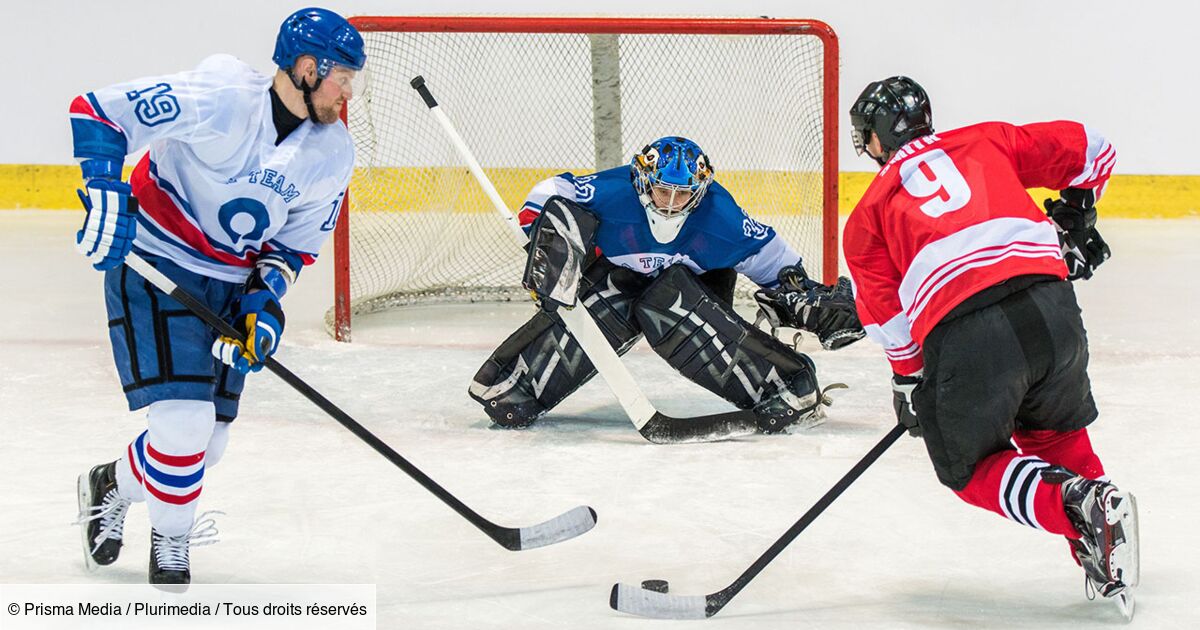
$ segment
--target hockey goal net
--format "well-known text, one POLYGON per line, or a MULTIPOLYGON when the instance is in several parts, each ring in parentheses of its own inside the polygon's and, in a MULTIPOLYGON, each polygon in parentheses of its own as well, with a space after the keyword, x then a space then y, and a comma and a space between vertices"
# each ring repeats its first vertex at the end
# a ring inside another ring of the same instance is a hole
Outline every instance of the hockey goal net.
MULTIPOLYGON (((810 273, 830 281, 837 274, 837 39, 831 28, 820 21, 785 19, 487 17, 356 17, 351 20, 366 40, 368 61, 345 113, 357 152, 355 174, 335 234, 335 303, 326 318, 331 334, 344 341, 350 338, 352 316, 405 305, 442 301, 491 301, 529 298, 518 286, 525 256, 409 82, 416 75, 424 76, 445 111, 466 140, 510 208, 517 210, 536 181, 568 170, 578 175, 626 164, 636 150, 662 135, 683 135, 696 141, 711 158, 718 180, 756 220, 773 226, 800 252, 810 273)), ((745 299, 753 288, 743 278, 738 294, 745 299)))

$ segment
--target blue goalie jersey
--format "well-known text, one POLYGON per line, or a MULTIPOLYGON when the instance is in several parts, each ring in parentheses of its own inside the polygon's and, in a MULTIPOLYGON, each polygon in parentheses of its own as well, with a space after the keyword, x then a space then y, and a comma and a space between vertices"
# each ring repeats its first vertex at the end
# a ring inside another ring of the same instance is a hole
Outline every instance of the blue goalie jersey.
POLYGON ((600 220, 595 242, 604 257, 616 264, 646 275, 654 275, 671 265, 682 264, 698 274, 715 269, 732 268, 767 289, 778 284, 777 274, 783 266, 800 264, 801 258, 771 227, 757 222, 741 208, 726 189, 714 181, 699 205, 687 219, 677 237, 669 243, 659 243, 651 233, 645 211, 631 183, 628 165, 585 176, 564 173, 539 182, 530 192, 518 217, 527 233, 548 198, 558 196, 574 201, 591 211, 600 220))

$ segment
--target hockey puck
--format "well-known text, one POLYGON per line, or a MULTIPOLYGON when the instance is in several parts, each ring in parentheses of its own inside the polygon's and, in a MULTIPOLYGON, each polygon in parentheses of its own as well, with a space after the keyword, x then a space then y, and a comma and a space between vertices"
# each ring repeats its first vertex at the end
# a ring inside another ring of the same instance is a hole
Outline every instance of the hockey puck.
POLYGON ((652 579, 650 580, 645 580, 641 582, 641 586, 643 589, 660 593, 667 593, 669 588, 667 580, 652 579))

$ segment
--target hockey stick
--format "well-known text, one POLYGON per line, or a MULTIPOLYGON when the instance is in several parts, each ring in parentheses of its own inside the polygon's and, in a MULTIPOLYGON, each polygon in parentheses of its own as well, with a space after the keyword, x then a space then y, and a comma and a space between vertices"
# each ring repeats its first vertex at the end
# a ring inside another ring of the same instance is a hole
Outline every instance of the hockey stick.
MULTIPOLYGON (((638 386, 586 308, 561 308, 557 311, 575 339, 607 383, 640 434, 649 441, 660 444, 715 441, 758 432, 753 412, 745 410, 688 418, 675 418, 658 412, 638 386)), ((524 246, 529 240, 516 218, 508 208, 457 130, 435 100, 422 77, 418 76, 411 80, 411 86, 418 92, 431 113, 437 120, 464 160, 496 210, 505 221, 520 245, 524 246)))
MULTIPOLYGON (((579 506, 550 520, 529 527, 513 528, 500 526, 479 515, 330 401, 273 358, 269 357, 263 362, 268 369, 407 474, 435 496, 476 527, 502 546, 513 551, 525 550, 557 543, 576 537, 593 528, 596 522, 596 513, 591 507, 579 506)), ((135 253, 131 251, 124 263, 160 290, 179 302, 222 335, 244 341, 245 336, 135 253)))
POLYGON ((876 445, 764 553, 732 583, 719 591, 703 596, 687 596, 662 593, 620 583, 614 584, 610 596, 610 608, 639 616, 666 619, 702 619, 714 616, 777 556, 904 433, 907 428, 898 424, 876 445))

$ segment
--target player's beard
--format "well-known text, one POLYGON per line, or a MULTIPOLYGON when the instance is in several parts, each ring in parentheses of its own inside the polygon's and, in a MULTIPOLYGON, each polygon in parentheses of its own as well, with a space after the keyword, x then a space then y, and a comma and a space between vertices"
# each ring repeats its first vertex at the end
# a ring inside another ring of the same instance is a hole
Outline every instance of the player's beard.
POLYGON ((316 122, 322 124, 331 124, 336 122, 340 119, 341 109, 340 103, 337 107, 330 105, 318 105, 314 104, 314 109, 317 118, 316 122))

